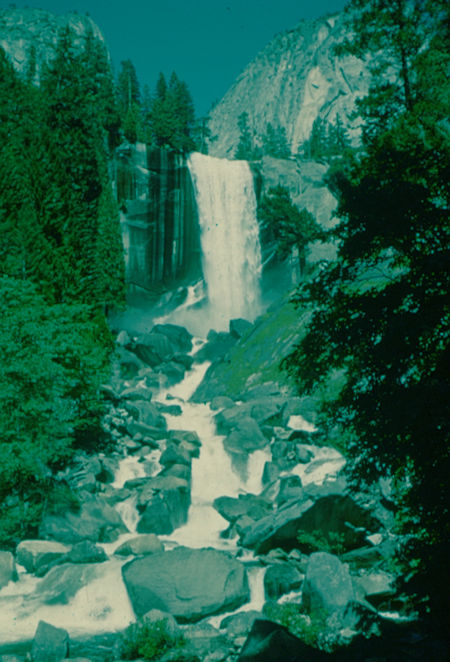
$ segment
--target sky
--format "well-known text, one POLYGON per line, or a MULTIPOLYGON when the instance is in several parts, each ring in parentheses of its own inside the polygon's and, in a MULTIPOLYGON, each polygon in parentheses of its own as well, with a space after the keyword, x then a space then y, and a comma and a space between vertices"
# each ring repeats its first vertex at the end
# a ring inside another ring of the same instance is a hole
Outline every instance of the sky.
MULTIPOLYGON (((141 87, 147 84, 153 92, 160 71, 168 77, 175 70, 178 77, 186 82, 191 92, 198 116, 206 115, 212 104, 221 99, 243 69, 271 39, 277 33, 295 27, 301 19, 317 18, 327 13, 339 11, 345 6, 346 0, 15 0, 16 7, 35 7, 62 14, 70 11, 87 12, 98 25, 106 39, 116 72, 122 60, 131 59, 136 68, 141 87)), ((0 0, 0 8, 8 8, 12 3, 8 0, 0 0)))

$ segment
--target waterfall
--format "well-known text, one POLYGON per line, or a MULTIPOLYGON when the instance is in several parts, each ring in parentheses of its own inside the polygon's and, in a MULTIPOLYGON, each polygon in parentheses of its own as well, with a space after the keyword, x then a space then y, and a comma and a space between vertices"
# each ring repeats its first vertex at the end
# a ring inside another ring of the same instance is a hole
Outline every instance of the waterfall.
POLYGON ((192 153, 187 160, 194 186, 199 216, 204 281, 205 280, 208 299, 208 311, 211 324, 216 330, 227 329, 230 319, 241 317, 253 321, 261 310, 260 278, 261 274, 261 253, 259 239, 259 230, 256 215, 256 200, 251 169, 246 161, 231 161, 208 156, 198 153, 192 153))

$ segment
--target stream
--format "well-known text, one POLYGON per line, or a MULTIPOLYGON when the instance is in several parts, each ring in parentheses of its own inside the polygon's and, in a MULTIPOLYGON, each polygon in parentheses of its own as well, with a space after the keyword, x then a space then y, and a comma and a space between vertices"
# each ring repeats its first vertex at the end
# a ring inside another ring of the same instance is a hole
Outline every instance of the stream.
MULTIPOLYGON (((165 414, 169 430, 191 430, 197 433, 201 441, 200 456, 192 460, 191 504, 187 523, 170 534, 159 537, 167 550, 181 545, 193 548, 212 547, 229 552, 240 559, 247 567, 251 592, 251 600, 238 610, 261 610, 265 600, 263 581, 265 569, 255 559, 252 553, 236 546, 236 539, 223 538, 220 533, 228 527, 228 523, 212 506, 214 499, 220 496, 236 497, 243 493, 259 494, 262 489, 262 476, 264 465, 271 458, 269 450, 258 450, 250 454, 245 481, 234 472, 230 458, 223 448, 223 436, 217 435, 213 412, 208 404, 196 404, 188 401, 209 367, 209 362, 193 365, 181 383, 161 391, 152 398, 153 402, 181 405, 182 413, 178 416, 165 414)), ((136 531, 139 515, 136 506, 136 497, 133 496, 115 505, 129 531, 113 542, 101 544, 110 559, 106 562, 93 564, 93 572, 87 571, 84 584, 62 604, 43 604, 45 580, 30 574, 18 565, 18 581, 10 583, 0 591, 0 641, 4 643, 32 639, 40 620, 65 628, 75 637, 90 634, 123 630, 135 617, 121 574, 121 568, 129 559, 114 557, 114 551, 125 541, 138 535, 136 531)), ((157 474, 160 469, 158 458, 160 451, 154 449, 144 458, 134 455, 126 455, 120 462, 111 486, 120 489, 128 480, 157 474), (145 469, 152 465, 151 474, 145 469)), ((343 458, 334 449, 324 448, 309 465, 298 465, 292 473, 300 475, 304 483, 313 482, 321 483, 327 475, 336 474, 343 464, 343 458)), ((312 429, 307 421, 293 421, 296 428, 312 429)), ((226 613, 208 619, 213 624, 218 626, 226 613)))

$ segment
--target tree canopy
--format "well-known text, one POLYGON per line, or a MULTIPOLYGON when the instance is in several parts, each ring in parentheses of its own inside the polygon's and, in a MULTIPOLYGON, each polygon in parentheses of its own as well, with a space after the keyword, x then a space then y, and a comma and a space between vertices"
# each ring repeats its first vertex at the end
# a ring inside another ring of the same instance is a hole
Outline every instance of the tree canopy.
POLYGON ((20 78, 0 48, 0 229, 2 237, 0 252, 0 468, 2 475, 0 518, 0 544, 14 544, 20 536, 33 534, 45 501, 43 495, 52 492, 53 471, 64 465, 78 446, 97 448, 102 437, 101 424, 102 405, 98 387, 108 371, 108 359, 112 345, 105 314, 109 309, 121 306, 124 300, 124 263, 119 221, 108 169, 109 150, 117 139, 118 124, 112 76, 103 46, 88 32, 83 48, 75 48, 72 31, 65 29, 59 35, 54 60, 40 72, 40 87, 35 86, 35 73, 29 70, 20 78))
POLYGON ((392 78, 380 77, 383 70, 375 66, 372 90, 359 106, 366 124, 363 148, 333 173, 333 188, 339 199, 338 214, 342 220, 333 233, 338 243, 338 260, 323 268, 296 293, 297 305, 312 308, 312 320, 308 331, 286 363, 302 388, 311 389, 327 381, 331 371, 340 370, 346 377, 338 395, 324 403, 324 418, 349 436, 348 450, 352 478, 369 482, 386 475, 392 476, 403 497, 404 532, 416 535, 410 543, 409 558, 415 557, 419 568, 410 586, 429 596, 434 618, 442 616, 448 599, 441 586, 448 584, 448 563, 450 528, 447 480, 450 472, 449 449, 448 404, 450 396, 449 369, 450 310, 448 296, 450 281, 450 229, 448 224, 450 140, 447 116, 450 91, 447 73, 449 62, 448 48, 442 37, 443 5, 420 2, 353 0, 349 8, 360 10, 352 24, 360 27, 349 46, 359 51, 368 47, 371 53, 384 46, 383 64, 397 74, 392 78), (377 103, 389 88, 388 105, 377 103), (389 122, 384 119, 389 105, 389 122))
POLYGON ((278 256, 283 259, 289 256, 294 248, 297 248, 300 272, 303 273, 305 269, 307 247, 309 243, 323 238, 323 232, 311 213, 306 208, 300 209, 293 203, 288 189, 280 185, 269 189, 268 193, 264 195, 258 206, 258 215, 260 223, 262 237, 265 244, 274 242, 278 256))

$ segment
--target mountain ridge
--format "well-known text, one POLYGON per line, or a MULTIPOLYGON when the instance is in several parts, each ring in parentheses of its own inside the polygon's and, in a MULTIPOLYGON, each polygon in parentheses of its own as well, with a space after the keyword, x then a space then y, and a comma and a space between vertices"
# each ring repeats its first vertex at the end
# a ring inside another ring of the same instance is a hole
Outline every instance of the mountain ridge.
POLYGON ((334 46, 345 39, 346 30, 343 14, 335 14, 312 20, 303 20, 295 28, 277 34, 256 56, 241 73, 223 98, 212 110, 209 117, 209 127, 211 134, 209 141, 209 154, 220 157, 233 158, 241 135, 238 126, 239 115, 248 113, 249 127, 259 145, 269 123, 275 128, 284 128, 291 153, 296 154, 302 143, 309 138, 314 121, 318 117, 334 125, 338 114, 351 142, 356 143, 359 139, 361 121, 352 117, 356 98, 367 93, 370 78, 368 65, 356 57, 348 55, 338 57, 334 53, 334 46))

